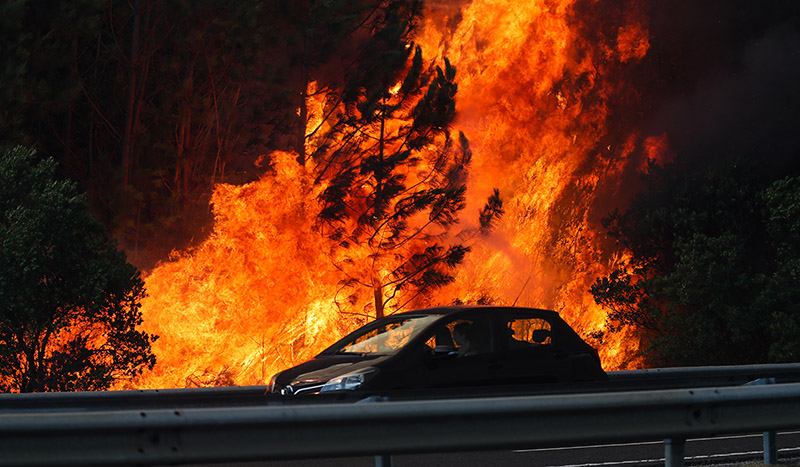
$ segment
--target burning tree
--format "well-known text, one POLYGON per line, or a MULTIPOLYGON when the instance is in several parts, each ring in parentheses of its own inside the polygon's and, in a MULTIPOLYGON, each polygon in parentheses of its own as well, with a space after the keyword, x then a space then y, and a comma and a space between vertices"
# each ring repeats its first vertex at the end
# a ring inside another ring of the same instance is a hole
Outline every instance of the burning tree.
MULTIPOLYGON (((369 290, 375 300, 364 309, 366 316, 383 317, 387 306, 400 308, 432 290, 452 282, 451 270, 461 262, 470 248, 460 243, 446 244, 449 231, 458 221, 458 214, 465 207, 466 171, 471 155, 466 137, 461 132, 458 142, 454 142, 449 130, 455 115, 455 68, 445 59, 444 68, 425 65, 421 49, 407 39, 413 24, 413 14, 402 18, 397 10, 389 10, 384 22, 361 53, 360 65, 340 95, 341 111, 327 136, 313 155, 319 165, 319 177, 328 184, 320 196, 323 207, 319 219, 327 236, 336 242, 332 255, 335 265, 345 276, 340 290, 351 304, 360 303, 359 294, 369 290)), ((493 201, 482 213, 482 225, 487 228, 503 209, 496 192, 493 201)))
POLYGON ((17 147, 5 153, 0 160, 0 391, 28 392, 108 389, 115 379, 135 376, 145 368, 152 368, 156 362, 149 346, 157 337, 137 330, 142 321, 138 303, 144 295, 144 284, 137 270, 125 260, 125 255, 105 233, 103 227, 88 213, 85 196, 79 195, 73 182, 55 180, 56 163, 50 158, 36 163, 34 151, 17 147))

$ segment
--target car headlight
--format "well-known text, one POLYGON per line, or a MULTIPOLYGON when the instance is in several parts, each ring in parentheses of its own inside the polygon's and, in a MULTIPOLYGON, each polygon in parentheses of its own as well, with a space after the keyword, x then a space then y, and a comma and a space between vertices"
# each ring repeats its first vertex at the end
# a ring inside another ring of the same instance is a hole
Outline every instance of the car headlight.
POLYGON ((366 367, 331 379, 321 388, 320 392, 324 392, 342 390, 354 390, 360 387, 364 383, 373 377, 379 370, 373 367, 366 367))

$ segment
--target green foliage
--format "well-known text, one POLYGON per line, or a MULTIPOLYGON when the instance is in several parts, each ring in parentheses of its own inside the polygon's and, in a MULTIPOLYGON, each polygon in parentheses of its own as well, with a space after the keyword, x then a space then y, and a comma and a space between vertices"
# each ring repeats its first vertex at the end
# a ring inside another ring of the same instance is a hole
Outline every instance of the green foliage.
POLYGON ((625 213, 615 212, 605 220, 610 232, 632 256, 608 275, 597 280, 591 289, 597 303, 609 309, 608 331, 614 332, 625 326, 635 326, 644 340, 643 355, 650 365, 730 364, 796 360, 800 356, 796 342, 800 341, 798 269, 799 253, 797 216, 800 212, 800 185, 798 179, 782 180, 767 186, 754 175, 755 171, 736 166, 723 171, 712 171, 691 175, 676 166, 662 168, 652 165, 646 179, 649 189, 634 199, 625 213))
POLYGON ((156 363, 149 347, 156 337, 135 329, 142 323, 138 303, 144 295, 144 285, 137 270, 126 261, 125 256, 106 235, 102 226, 88 213, 85 197, 78 194, 74 183, 56 180, 55 176, 56 164, 52 159, 37 160, 33 151, 17 147, 3 153, 0 163, 0 390, 28 392, 107 389, 115 379, 133 377, 156 363))
POLYGON ((775 259, 775 268, 767 275, 763 290, 759 297, 759 304, 763 309, 772 311, 772 320, 769 327, 773 338, 770 350, 770 358, 779 361, 800 361, 800 176, 778 180, 764 190, 761 196, 765 206, 768 236, 771 249, 775 259))

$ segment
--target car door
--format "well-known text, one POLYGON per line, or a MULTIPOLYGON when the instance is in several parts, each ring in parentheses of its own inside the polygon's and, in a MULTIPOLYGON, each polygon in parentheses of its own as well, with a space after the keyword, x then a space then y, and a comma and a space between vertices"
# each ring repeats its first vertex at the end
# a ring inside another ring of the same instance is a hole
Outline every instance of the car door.
POLYGON ((429 351, 424 370, 426 386, 432 388, 481 386, 495 383, 494 366, 497 360, 492 331, 492 323, 490 315, 484 312, 460 314, 442 322, 433 329, 426 343, 429 351))
POLYGON ((559 381, 559 362, 562 356, 556 349, 552 324, 546 316, 532 313, 500 312, 498 318, 497 338, 499 347, 497 377, 504 384, 520 384, 551 383, 559 381))

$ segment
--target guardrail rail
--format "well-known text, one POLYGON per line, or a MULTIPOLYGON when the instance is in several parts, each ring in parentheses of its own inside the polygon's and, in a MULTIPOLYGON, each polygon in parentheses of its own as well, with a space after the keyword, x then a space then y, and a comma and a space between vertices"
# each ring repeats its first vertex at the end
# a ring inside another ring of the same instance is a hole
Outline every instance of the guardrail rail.
POLYGON ((108 393, 6 394, 0 396, 0 466, 154 465, 375 455, 381 466, 391 462, 388 454, 439 452, 488 449, 522 449, 638 441, 671 440, 665 446, 669 466, 683 465, 683 441, 689 437, 762 432, 800 428, 800 383, 564 394, 525 395, 426 400, 383 400, 377 397, 366 403, 303 403, 299 397, 292 404, 253 402, 264 396, 262 387, 108 393), (204 406, 209 400, 239 396, 239 403, 204 406), (105 402, 92 407, 92 400, 105 402))

